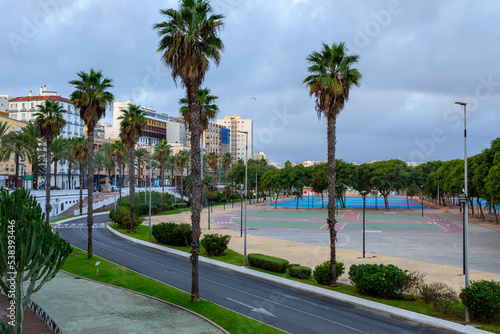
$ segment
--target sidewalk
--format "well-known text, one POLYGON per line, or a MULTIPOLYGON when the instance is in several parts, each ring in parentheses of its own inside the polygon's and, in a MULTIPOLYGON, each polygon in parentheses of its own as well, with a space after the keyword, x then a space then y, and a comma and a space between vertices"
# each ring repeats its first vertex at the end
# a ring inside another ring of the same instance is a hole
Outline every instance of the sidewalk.
MULTIPOLYGON (((69 217, 74 215, 74 210, 79 210, 80 206, 79 207, 80 203, 76 203, 60 214, 56 216, 51 217, 50 221, 51 220, 64 217, 69 217)), ((95 204, 103 201, 110 198, 114 197, 114 193, 112 192, 107 193, 103 192, 98 192, 100 193, 94 193, 93 196, 93 203, 95 204)), ((88 199, 87 197, 83 199, 82 204, 82 208, 86 208, 88 205, 88 199)), ((86 193, 87 191, 86 189, 82 190, 86 193)), ((117 199, 119 195, 117 192, 117 199)))
POLYGON ((92 333, 166 333, 166 329, 177 334, 206 333, 226 333, 225 331, 206 319, 188 310, 160 300, 127 290, 85 279, 60 271, 53 280, 45 284, 42 290, 32 295, 31 299, 41 307, 57 324, 64 334, 92 333))

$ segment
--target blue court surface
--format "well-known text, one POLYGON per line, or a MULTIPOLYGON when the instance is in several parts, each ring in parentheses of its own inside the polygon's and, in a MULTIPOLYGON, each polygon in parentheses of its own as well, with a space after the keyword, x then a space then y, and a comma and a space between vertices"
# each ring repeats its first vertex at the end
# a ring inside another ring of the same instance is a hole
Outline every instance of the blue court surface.
MULTIPOLYGON (((301 208, 316 208, 327 207, 328 200, 327 196, 322 197, 320 196, 303 196, 299 201, 298 206, 301 208)), ((410 209, 420 209, 422 208, 421 204, 414 200, 407 203, 406 197, 393 197, 389 196, 388 200, 390 209, 408 209, 408 204, 410 209)), ((366 208, 372 209, 379 208, 385 208, 384 199, 380 197, 376 199, 373 197, 366 197, 366 208)), ((346 197, 345 200, 347 208, 363 208, 363 197, 346 197)), ((293 199, 277 203, 277 207, 296 207, 297 203, 297 199, 293 199)), ((335 205, 339 205, 338 201, 335 205)), ((267 206, 275 206, 271 204, 267 206)), ((423 209, 426 209, 425 205, 423 209)))

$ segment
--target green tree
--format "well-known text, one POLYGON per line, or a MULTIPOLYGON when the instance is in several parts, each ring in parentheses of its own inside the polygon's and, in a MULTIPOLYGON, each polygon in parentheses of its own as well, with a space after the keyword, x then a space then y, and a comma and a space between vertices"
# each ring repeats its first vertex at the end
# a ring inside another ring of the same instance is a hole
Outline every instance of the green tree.
POLYGON ((137 168, 138 182, 138 186, 140 186, 140 181, 141 175, 143 170, 145 171, 145 168, 143 169, 143 162, 144 162, 149 159, 149 154, 148 150, 144 147, 140 147, 142 148, 138 148, 135 152, 135 156, 137 161, 137 168))
POLYGON ((226 152, 222 157, 222 163, 224 171, 224 175, 226 178, 230 167, 231 166, 233 157, 232 156, 230 152, 226 152))
POLYGON ((379 161, 372 163, 372 177, 370 181, 374 188, 378 190, 384 198, 385 208, 389 212, 389 207, 388 198, 391 191, 401 190, 406 188, 410 179, 409 169, 406 163, 400 160, 394 159, 386 161, 379 161))
POLYGON ((135 104, 130 104, 128 109, 124 110, 122 115, 118 118, 120 121, 120 138, 127 148, 128 152, 128 158, 130 197, 130 220, 129 233, 132 233, 134 229, 135 193, 135 146, 142 132, 146 125, 145 111, 135 104))
POLYGON ((25 144, 23 141, 22 133, 13 131, 3 135, 1 144, 3 149, 4 155, 4 159, 8 160, 10 155, 14 154, 15 166, 15 186, 17 189, 18 185, 19 175, 20 159, 24 159, 25 153, 25 144))
MULTIPOLYGON (((68 140, 63 137, 59 136, 55 138, 54 139, 52 143, 52 162, 54 165, 54 184, 56 190, 57 188, 57 163, 60 161, 65 161, 68 155, 68 140)), ((61 190, 62 188, 62 183, 61 185, 61 190)))
POLYGON ((1 275, 0 286, 9 299, 9 304, 15 306, 15 322, 17 333, 22 333, 24 313, 32 294, 40 290, 44 284, 54 278, 63 265, 72 250, 71 246, 57 234, 52 232, 52 228, 44 223, 44 215, 40 206, 32 195, 25 189, 18 189, 10 194, 6 191, 0 191, 0 271, 1 275), (10 290, 13 285, 14 291, 10 290))
POLYGON ((485 181, 485 186, 489 193, 489 201, 492 205, 493 210, 495 216, 496 224, 499 224, 499 219, 498 214, 496 208, 500 203, 500 151, 496 153, 494 160, 493 165, 490 169, 487 176, 484 181, 485 181))
POLYGON ((215 182, 215 177, 216 167, 218 166, 219 162, 219 156, 218 154, 214 152, 211 152, 207 154, 207 162, 212 172, 212 176, 213 186, 212 190, 215 191, 216 191, 215 182))
POLYGON ((283 169, 279 170, 275 169, 271 169, 264 173, 261 179, 261 183, 263 188, 270 191, 274 192, 276 196, 275 199, 275 209, 277 209, 277 202, 280 193, 284 191, 285 187, 283 180, 283 173, 284 175, 283 169))
MULTIPOLYGON (((95 169, 97 172, 97 189, 100 190, 101 186, 101 169, 105 167, 106 165, 106 157, 104 153, 100 150, 94 152, 94 165, 95 169)), ((95 184, 93 180, 92 185, 95 184)))
POLYGON ((327 163, 323 163, 312 166, 310 184, 314 192, 321 194, 322 199, 321 204, 323 208, 323 192, 328 189, 327 167, 328 169, 327 163))
POLYGON ((66 124, 66 122, 63 117, 63 113, 66 112, 57 101, 46 100, 44 104, 37 106, 41 109, 35 114, 35 127, 46 141, 46 182, 45 186, 46 192, 46 205, 45 210, 47 227, 49 224, 49 218, 51 210, 50 199, 51 158, 52 142, 60 133, 62 129, 66 124))
POLYGON ((181 0, 179 10, 169 9, 159 11, 168 20, 154 25, 160 38, 158 52, 161 52, 166 65, 171 69, 174 80, 179 77, 187 91, 191 134, 192 158, 192 168, 191 175, 193 187, 191 213, 193 237, 191 254, 192 276, 191 302, 199 302, 199 289, 198 266, 201 204, 202 194, 201 174, 200 121, 201 111, 197 89, 201 86, 212 59, 218 66, 223 48, 222 40, 217 36, 223 24, 223 15, 217 14, 212 14, 212 8, 207 0, 181 0))
POLYGON ((162 188, 163 202, 165 202, 164 183, 165 183, 164 178, 165 180, 165 166, 172 154, 172 150, 171 145, 170 146, 164 138, 163 140, 161 140, 159 144, 155 146, 153 156, 153 158, 157 160, 160 166, 160 176, 162 188))
POLYGON ((311 74, 303 81, 308 85, 310 96, 314 96, 316 100, 316 109, 319 119, 323 116, 327 119, 328 164, 328 216, 327 221, 330 232, 330 241, 331 285, 336 286, 337 277, 335 268, 336 258, 336 245, 335 247, 336 233, 335 226, 337 222, 335 218, 335 193, 336 175, 335 166, 336 122, 337 116, 344 107, 349 97, 350 90, 354 85, 359 86, 361 78, 359 71, 352 66, 358 62, 359 56, 354 54, 349 55, 348 50, 345 43, 332 44, 331 48, 328 44, 323 43, 321 52, 312 52, 306 59, 310 64, 307 71, 311 74))
POLYGON ((173 157, 175 166, 177 167, 180 172, 181 185, 180 189, 181 193, 181 199, 183 202, 184 198, 184 193, 183 178, 184 170, 186 166, 188 163, 190 156, 190 151, 186 150, 179 150, 173 157))
POLYGON ((36 190, 38 189, 38 181, 40 168, 39 167, 39 154, 43 147, 43 141, 40 132, 37 130, 34 122, 29 122, 26 126, 22 128, 21 132, 23 137, 23 141, 25 144, 26 151, 28 159, 32 166, 33 182, 33 189, 36 190))
MULTIPOLYGON (((206 88, 198 88, 198 96, 200 107, 200 131, 202 132, 209 128, 208 127, 210 120, 215 119, 219 111, 218 106, 214 103, 219 97, 210 94, 210 89, 206 88)), ((179 100, 180 108, 180 112, 188 129, 191 122, 189 112, 189 104, 188 97, 186 96, 179 100)))
POLYGON ((94 170, 94 130, 97 123, 105 114, 107 106, 112 104, 115 96, 107 90, 113 87, 112 80, 108 78, 104 78, 101 71, 95 71, 92 67, 89 73, 81 71, 77 74, 78 80, 69 81, 69 84, 73 85, 75 90, 70 94, 70 99, 77 111, 79 109, 80 117, 84 122, 87 128, 88 148, 87 176, 88 196, 87 229, 88 227, 88 242, 87 257, 92 259, 92 237, 93 215, 94 170))
POLYGON ((83 201, 84 176, 84 163, 87 159, 88 153, 88 143, 86 138, 82 137, 78 137, 74 139, 74 144, 71 149, 71 153, 77 161, 79 168, 79 181, 80 185, 79 194, 80 198, 79 205, 80 215, 84 214, 83 213, 82 203, 83 201))

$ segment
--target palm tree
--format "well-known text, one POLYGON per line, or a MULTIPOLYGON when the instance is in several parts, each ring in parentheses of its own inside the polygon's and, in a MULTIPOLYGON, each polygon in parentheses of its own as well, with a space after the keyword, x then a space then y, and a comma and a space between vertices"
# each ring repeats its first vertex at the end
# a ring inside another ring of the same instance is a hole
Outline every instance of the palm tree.
POLYGON ((143 161, 147 160, 149 152, 148 151, 145 147, 140 147, 142 148, 138 148, 135 152, 135 156, 137 160, 137 172, 138 182, 138 186, 141 186, 140 182, 141 174, 146 174, 144 173, 146 172, 143 173, 143 161))
POLYGON ((122 141, 128 149, 128 164, 129 172, 130 194, 130 223, 129 232, 132 233, 134 225, 135 195, 135 151, 135 145, 141 134, 143 129, 146 125, 145 111, 141 109, 138 105, 130 104, 128 109, 123 110, 123 114, 118 118, 121 120, 120 125, 120 137, 122 141))
POLYGON ((215 170, 219 162, 219 156, 218 154, 214 152, 211 152, 207 154, 207 162, 212 171, 213 191, 215 191, 216 190, 215 185, 215 170))
POLYGON ((73 164, 77 162, 73 154, 72 155, 72 150, 75 144, 76 144, 76 140, 77 136, 72 138, 67 138, 66 141, 67 142, 66 153, 64 160, 68 162, 68 189, 71 189, 70 190, 75 187, 74 186, 71 181, 72 181, 72 176, 73 164))
POLYGON ((79 206, 80 212, 80 216, 83 212, 82 207, 82 203, 83 195, 82 195, 84 184, 84 163, 87 159, 88 155, 88 143, 86 138, 82 137, 78 137, 73 141, 75 141, 74 145, 71 150, 72 155, 73 155, 78 163, 79 167, 79 176, 80 190, 79 188, 80 198, 79 206))
MULTIPOLYGON (((23 142, 25 143, 25 147, 28 159, 32 166, 33 182, 33 189, 36 190, 38 189, 39 165, 38 163, 39 159, 39 153, 43 146, 42 138, 40 132, 36 128, 34 122, 29 122, 26 126, 22 128, 22 132, 23 142)), ((1 128, 0 131, 1 134, 1 128)))
MULTIPOLYGON (((181 185, 180 189, 181 193, 181 200, 185 199, 184 198, 183 185, 183 176, 185 167, 188 163, 190 155, 190 151, 185 150, 181 150, 176 154, 173 156, 175 166, 179 169, 181 176, 181 185)), ((192 201, 191 205, 191 207, 193 203, 192 201)))
POLYGON ((226 152, 222 157, 222 161, 225 177, 226 177, 232 162, 233 157, 232 156, 230 152, 226 152))
POLYGON ((167 21, 153 25, 160 38, 158 52, 161 52, 166 65, 171 69, 174 82, 180 76, 183 85, 186 89, 188 94, 192 153, 192 168, 191 175, 193 188, 192 197, 191 215, 193 236, 192 241, 191 259, 192 267, 192 281, 191 302, 199 302, 198 258, 199 254, 200 221, 202 190, 201 178, 200 120, 201 112, 199 103, 198 90, 202 83, 212 59, 218 66, 223 48, 223 44, 218 34, 223 25, 222 20, 225 16, 218 14, 212 14, 212 8, 207 0, 181 0, 179 10, 170 9, 160 10, 161 14, 166 16, 167 21))
POLYGON ((119 205, 121 205, 122 190, 123 174, 123 166, 124 158, 127 153, 127 149, 125 145, 122 141, 118 140, 113 144, 113 153, 116 157, 116 161, 118 165, 119 169, 120 178, 119 187, 119 205))
POLYGON ((336 176, 335 167, 336 121, 337 116, 344 107, 349 97, 349 92, 353 85, 360 86, 361 75, 358 70, 352 67, 358 60, 360 56, 353 54, 349 55, 346 45, 344 42, 337 44, 333 43, 331 47, 324 43, 321 51, 312 53, 306 58, 310 65, 308 68, 309 75, 303 82, 308 85, 310 96, 314 96, 316 100, 316 110, 318 118, 325 117, 327 121, 328 161, 328 216, 327 221, 330 232, 330 239, 331 281, 330 285, 336 286, 336 272, 335 268, 336 254, 335 242, 336 238, 336 233, 335 226, 337 222, 335 218, 335 186, 336 176))
POLYGON ((103 153, 105 157, 105 161, 104 166, 107 169, 108 173, 108 179, 110 183, 111 181, 111 170, 115 169, 114 152, 114 143, 105 143, 100 149, 103 153))
POLYGON ((87 257, 92 259, 92 236, 93 214, 94 168, 94 130, 97 123, 105 114, 106 107, 112 104, 114 98, 113 94, 106 90, 113 87, 111 79, 104 78, 101 71, 95 71, 92 67, 89 73, 82 71, 77 74, 80 80, 73 80, 68 82, 75 87, 75 91, 71 93, 70 98, 76 109, 80 111, 80 116, 83 120, 87 128, 88 146, 88 161, 87 165, 88 171, 87 179, 88 193, 88 210, 87 214, 88 242, 87 257))
POLYGON ((264 158, 261 158, 259 161, 259 166, 262 167, 266 167, 268 165, 268 161, 264 158))
MULTIPOLYGON (((210 89, 206 88, 198 88, 198 95, 200 107, 200 130, 201 132, 205 131, 208 127, 210 120, 216 118, 219 111, 218 106, 214 102, 218 97, 210 94, 210 89)), ((180 112, 188 129, 190 122, 189 107, 189 103, 187 95, 179 100, 179 104, 181 104, 180 112)))
POLYGON ((160 174, 162 189, 163 202, 165 202, 164 185, 164 178, 165 166, 167 162, 172 154, 171 144, 170 146, 167 141, 168 140, 162 139, 159 144, 156 145, 154 149, 153 158, 158 161, 158 162, 160 166, 160 174))
MULTIPOLYGON (((52 145, 52 161, 54 164, 54 176, 55 180, 54 184, 56 190, 57 188, 57 163, 60 161, 65 161, 68 155, 68 141, 65 137, 58 136, 53 140, 52 145)), ((61 190, 62 188, 62 183, 61 185, 61 190)))
POLYGON ((50 198, 50 182, 51 174, 50 176, 51 169, 50 167, 51 159, 52 141, 59 135, 62 129, 66 125, 66 121, 63 118, 63 113, 66 112, 60 104, 56 101, 46 100, 43 105, 37 105, 40 109, 35 115, 35 127, 46 141, 46 183, 45 187, 46 191, 46 206, 45 210, 46 216, 46 224, 49 225, 49 216, 51 211, 50 198))

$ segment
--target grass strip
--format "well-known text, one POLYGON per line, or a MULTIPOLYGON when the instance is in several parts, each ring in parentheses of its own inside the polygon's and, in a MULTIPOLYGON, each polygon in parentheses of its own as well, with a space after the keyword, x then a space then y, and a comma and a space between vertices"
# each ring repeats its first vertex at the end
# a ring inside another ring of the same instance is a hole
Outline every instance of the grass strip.
MULTIPOLYGON (((464 314, 464 307, 460 304, 455 305, 449 314, 444 314, 437 312, 431 304, 427 304, 419 298, 415 300, 393 300, 376 298, 360 294, 354 286, 339 283, 336 287, 332 287, 318 284, 312 277, 306 280, 289 276, 288 270, 284 273, 277 273, 253 267, 249 267, 250 269, 314 286, 323 288, 353 296, 395 307, 445 320, 464 324, 465 315, 464 314)), ((225 251, 225 255, 216 257, 207 256, 205 251, 200 244, 200 255, 214 259, 223 262, 240 266, 244 266, 244 259, 243 255, 228 249, 225 251)), ((144 225, 137 226, 136 233, 129 234, 127 230, 118 228, 111 225, 116 231, 143 241, 148 241, 149 227, 144 225)), ((480 329, 500 334, 500 325, 480 323, 480 329)), ((178 247, 160 244, 151 236, 151 242, 166 247, 190 253, 191 247, 178 247)))
POLYGON ((181 306, 205 317, 209 319, 231 333, 262 333, 266 334, 283 333, 279 330, 215 304, 202 299, 197 303, 190 303, 190 294, 169 286, 147 277, 141 275, 105 260, 96 256, 91 259, 87 259, 87 253, 75 248, 72 254, 66 261, 62 269, 73 274, 81 276, 92 280, 109 284, 145 294, 181 306), (95 265, 96 261, 100 261, 99 277, 97 279, 95 265))

